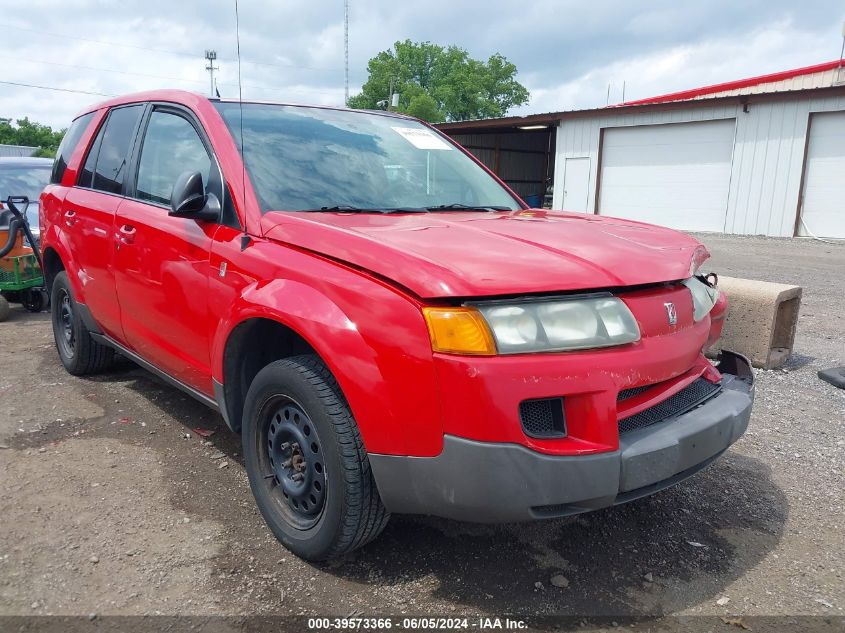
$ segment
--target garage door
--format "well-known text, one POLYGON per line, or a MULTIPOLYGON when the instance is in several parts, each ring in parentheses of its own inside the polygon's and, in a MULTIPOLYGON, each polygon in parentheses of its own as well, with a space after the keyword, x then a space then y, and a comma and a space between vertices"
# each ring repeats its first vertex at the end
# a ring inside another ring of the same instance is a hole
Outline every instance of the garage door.
POLYGON ((685 230, 710 231, 724 231, 730 180, 730 170, 735 131, 735 119, 713 121, 611 128, 605 129, 602 142, 599 211, 603 215, 622 217, 685 230))
POLYGON ((813 234, 820 237, 845 238, 845 112, 830 113, 813 114, 811 119, 804 182, 804 191, 802 207, 802 221, 799 225, 799 235, 813 234))

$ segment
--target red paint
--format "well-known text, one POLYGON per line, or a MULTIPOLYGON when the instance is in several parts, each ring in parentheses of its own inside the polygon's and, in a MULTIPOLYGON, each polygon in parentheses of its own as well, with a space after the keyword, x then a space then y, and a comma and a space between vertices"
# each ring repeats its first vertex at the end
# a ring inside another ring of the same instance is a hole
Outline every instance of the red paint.
POLYGON ((166 373, 212 397, 212 379, 225 384, 224 361, 227 340, 238 325, 252 318, 272 319, 294 330, 320 354, 344 391, 369 452, 427 456, 439 454, 445 433, 485 440, 518 443, 549 454, 576 454, 612 450, 618 446, 616 419, 667 397, 710 369, 701 352, 724 317, 724 304, 710 317, 694 324, 690 292, 675 282, 688 277, 691 264, 705 254, 697 240, 670 230, 623 220, 539 210, 500 213, 364 214, 273 212, 262 215, 233 140, 212 104, 205 97, 176 91, 162 91, 119 98, 102 104, 71 159, 61 185, 50 185, 42 196, 43 249, 55 251, 66 267, 77 300, 87 304, 99 325, 112 337, 166 373), (146 100, 179 103, 194 112, 208 136, 250 240, 244 249, 241 230, 211 223, 169 217, 161 206, 73 187, 86 148, 110 106, 146 100), (433 354, 421 307, 466 299, 611 288, 629 306, 641 326, 640 342, 604 350, 491 357, 467 357, 433 354), (569 438, 555 441, 530 439, 522 431, 517 418, 519 401, 546 396, 564 396, 569 438), (617 393, 624 388, 657 385, 617 409, 617 393), (678 323, 669 325, 664 302, 675 303, 678 323), (67 223, 64 213, 75 210, 75 222, 67 223))
POLYGON ((624 102, 611 107, 643 105, 688 100, 712 94, 740 89, 765 83, 774 83, 800 76, 831 70, 837 68, 842 64, 841 59, 806 67, 784 71, 712 85, 638 100, 624 102))
POLYGON ((269 213, 263 217, 262 227, 268 237, 336 258, 395 280, 421 297, 460 297, 577 290, 634 285, 688 278, 691 261, 699 242, 678 232, 649 225, 599 216, 537 210, 504 213, 482 213, 416 214, 400 216, 332 214, 269 213))

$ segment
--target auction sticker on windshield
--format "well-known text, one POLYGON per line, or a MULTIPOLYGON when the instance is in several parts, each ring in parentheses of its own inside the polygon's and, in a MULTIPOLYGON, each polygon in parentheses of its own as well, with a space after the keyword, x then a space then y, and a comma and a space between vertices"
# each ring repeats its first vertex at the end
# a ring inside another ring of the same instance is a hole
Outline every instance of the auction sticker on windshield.
POLYGON ((391 128, 402 136, 412 144, 419 149, 434 150, 451 150, 453 147, 428 130, 418 128, 396 127, 391 128))

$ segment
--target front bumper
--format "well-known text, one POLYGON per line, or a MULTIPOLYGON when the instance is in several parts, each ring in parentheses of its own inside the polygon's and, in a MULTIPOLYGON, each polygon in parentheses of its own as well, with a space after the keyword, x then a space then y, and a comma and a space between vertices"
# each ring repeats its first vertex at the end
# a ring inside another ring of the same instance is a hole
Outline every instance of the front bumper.
POLYGON ((702 405, 687 413, 620 436, 619 450, 579 456, 560 456, 545 454, 515 444, 484 442, 446 435, 442 452, 434 457, 414 457, 371 454, 369 458, 381 497, 388 510, 395 513, 426 514, 474 522, 513 522, 570 515, 622 503, 651 494, 687 478, 714 460, 744 433, 748 424, 754 395, 753 376, 747 358, 724 351, 719 368, 723 375, 722 391, 702 405))

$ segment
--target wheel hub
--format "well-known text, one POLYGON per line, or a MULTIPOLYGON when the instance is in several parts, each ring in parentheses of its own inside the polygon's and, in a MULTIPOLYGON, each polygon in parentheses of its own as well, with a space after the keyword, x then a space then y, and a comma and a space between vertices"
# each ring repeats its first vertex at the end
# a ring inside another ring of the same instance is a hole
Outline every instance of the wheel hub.
POLYGON ((324 505, 326 489, 326 477, 323 465, 322 448, 314 425, 305 411, 293 402, 285 402, 276 408, 271 414, 267 428, 267 446, 272 472, 269 476, 280 489, 287 504, 294 513, 305 517, 312 518, 320 513, 324 505))
POLYGON ((73 351, 74 344, 73 321, 73 306, 67 293, 64 293, 61 301, 60 316, 62 328, 62 332, 64 339, 69 351, 73 351))

